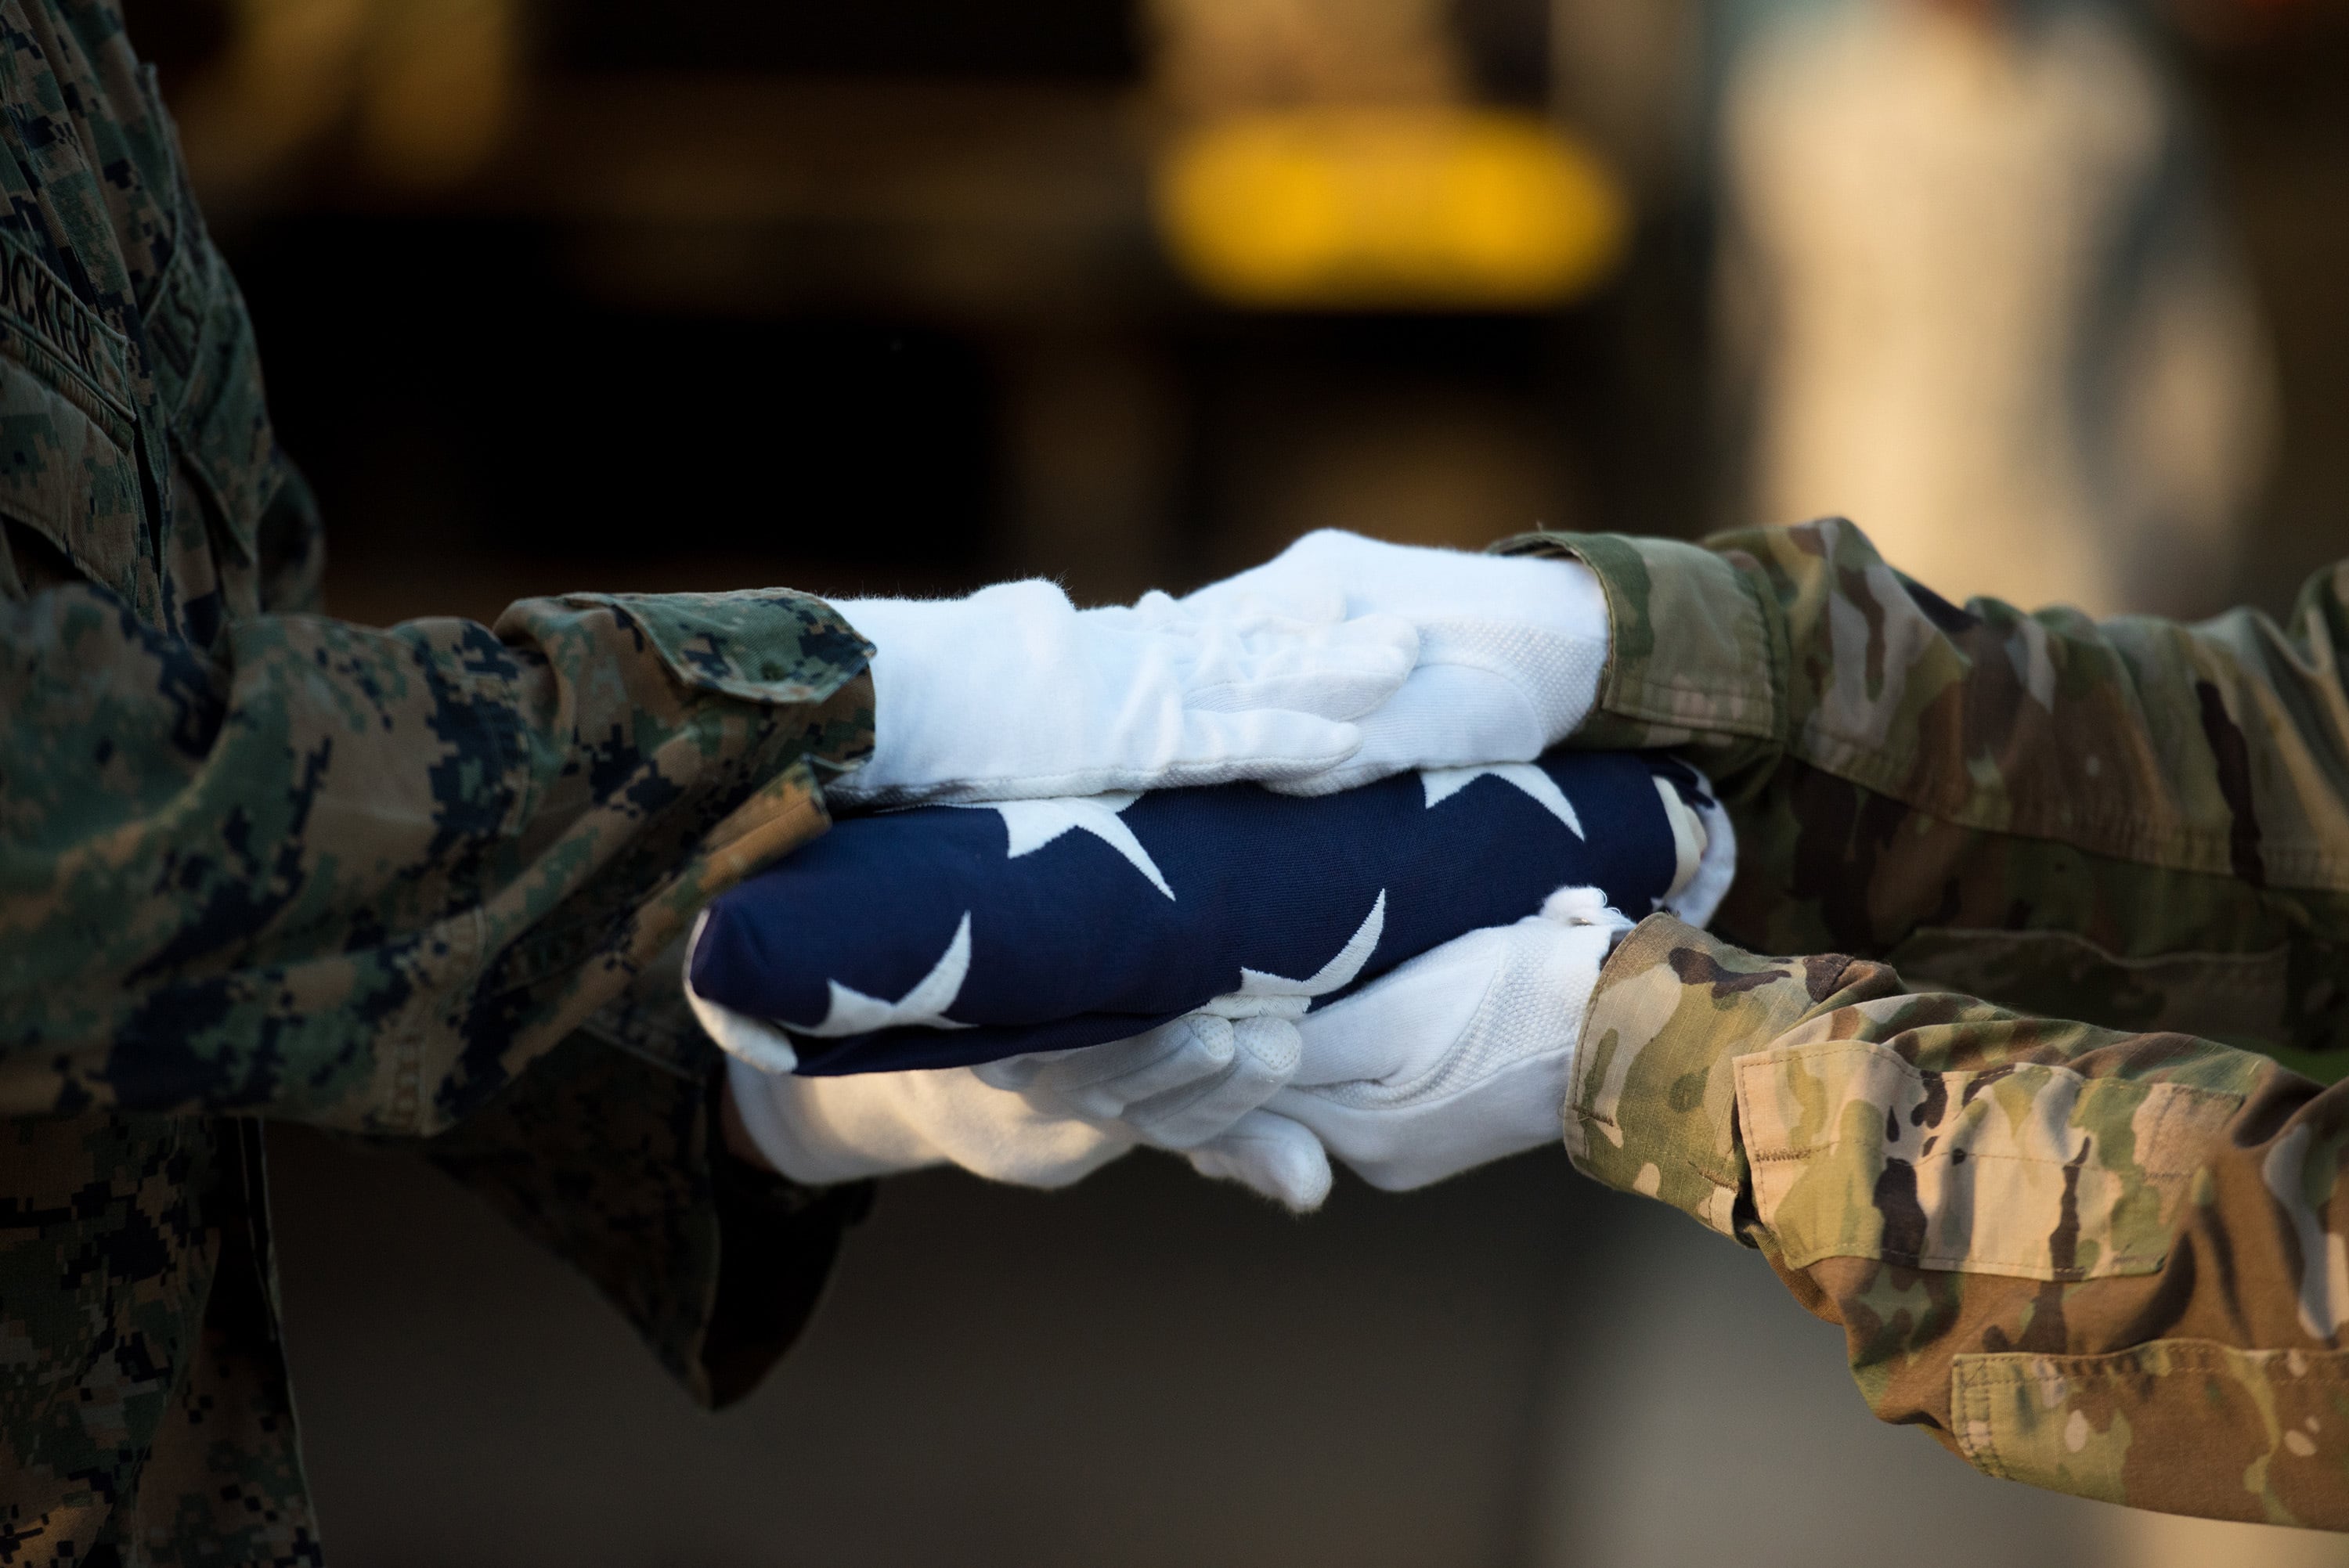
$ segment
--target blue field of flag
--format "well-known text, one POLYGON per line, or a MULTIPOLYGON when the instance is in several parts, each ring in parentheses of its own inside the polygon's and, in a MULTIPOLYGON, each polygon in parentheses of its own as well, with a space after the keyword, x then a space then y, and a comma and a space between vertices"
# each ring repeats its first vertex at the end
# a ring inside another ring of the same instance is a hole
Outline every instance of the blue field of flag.
POLYGON ((700 996, 788 1030, 803 1073, 826 1074, 960 1065, 1125 1038, 1219 997, 1240 996, 1242 1008, 1300 1014, 1468 931, 1524 918, 1561 885, 1595 885, 1634 919, 1652 911, 1671 887, 1677 863, 1672 827, 1656 780, 1691 797, 1696 775, 1657 753, 1557 752, 1536 764, 1413 773, 1332 796, 1294 799, 1245 784, 1128 796, 933 807, 850 819, 713 903, 690 958, 690 979, 700 996))

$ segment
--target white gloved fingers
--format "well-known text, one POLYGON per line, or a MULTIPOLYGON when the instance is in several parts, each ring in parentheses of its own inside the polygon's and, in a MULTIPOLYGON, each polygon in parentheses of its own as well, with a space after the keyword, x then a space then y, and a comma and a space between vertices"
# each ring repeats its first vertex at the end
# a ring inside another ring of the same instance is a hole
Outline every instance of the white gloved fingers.
MULTIPOLYGON (((992 1088, 962 1069, 941 1069, 938 1078, 914 1086, 926 1130, 933 1144, 947 1160, 978 1176, 1025 1186, 1051 1189, 1069 1185, 1137 1146, 1139 1140, 1125 1130, 1039 1110, 1022 1097, 992 1088)), ((925 1078, 925 1074, 869 1075, 874 1078, 925 1078)))
POLYGON ((1371 1184, 1386 1191, 1409 1191, 1491 1161, 1560 1140, 1571 1057, 1557 1053, 1520 1058, 1443 1101, 1399 1111, 1377 1105, 1341 1103, 1326 1090, 1284 1089, 1268 1102, 1265 1112, 1291 1119, 1315 1136, 1330 1156, 1342 1161, 1371 1184))
POLYGON ((951 1162, 983 1177, 1034 1187, 1055 1188, 1073 1182, 1136 1146, 1133 1134, 1040 1111, 1017 1094, 995 1088, 963 1068, 820 1078, 763 1074, 739 1059, 729 1063, 730 1085, 748 1134, 771 1165, 795 1181, 822 1185, 951 1162))
POLYGON ((1230 713, 1194 710, 1180 715, 1178 735, 1145 771, 1103 789, 1171 788, 1226 783, 1242 779, 1274 780, 1307 777, 1324 772, 1351 758, 1361 748, 1362 732, 1356 725, 1291 711, 1261 710, 1230 713))
POLYGON ((1243 606, 1268 607, 1276 613, 1303 615, 1335 593, 1343 610, 1351 607, 1350 582, 1357 575, 1348 542, 1380 551, 1400 548, 1337 530, 1320 530, 1298 537, 1272 560, 1189 593, 1180 601, 1188 610, 1211 613, 1229 612, 1243 606))
POLYGON ((1292 1079, 1300 1058, 1301 1044, 1294 1023, 1275 1016, 1232 1019, 1204 1011, 1181 1017, 1131 1039, 1098 1047, 1004 1059, 971 1069, 984 1083, 1021 1095, 1040 1112, 1119 1125, 1157 1147, 1181 1151, 1217 1137, 1292 1079))
POLYGON ((1268 787, 1282 793, 1303 796, 1332 794, 1403 772, 1452 760, 1477 764, 1532 762, 1547 748, 1542 717, 1517 684, 1487 669, 1464 665, 1423 665, 1381 710, 1358 723, 1362 738, 1360 749, 1341 763, 1314 774, 1268 780, 1268 787))
POLYGON ((1085 614, 1123 621, 1141 628, 1193 627, 1210 616, 1225 624, 1245 629, 1268 622, 1299 623, 1309 625, 1333 625, 1346 620, 1346 594, 1334 585, 1299 583, 1281 584, 1276 592, 1265 593, 1235 593, 1222 595, 1212 606, 1175 598, 1160 590, 1147 591, 1132 606, 1107 606, 1085 610, 1085 614))
POLYGON ((1343 619, 1350 603, 1342 573, 1317 561, 1303 548, 1318 535, 1305 534, 1271 560, 1191 592, 1178 602, 1187 613, 1252 616, 1279 615, 1306 620, 1343 619))
POLYGON ((1290 710, 1337 719, 1351 719, 1379 707, 1400 689, 1421 658, 1420 634, 1406 618, 1389 614, 1369 614, 1325 626, 1286 617, 1201 621, 1195 633, 1195 655, 1183 676, 1185 707, 1203 711, 1290 710))
POLYGON ((1567 559, 1481 554, 1390 544, 1332 530, 1300 538, 1271 562, 1191 594, 1182 603, 1203 613, 1238 613, 1242 606, 1304 606, 1338 591, 1356 621, 1391 614, 1408 620, 1419 634, 1418 663, 1404 690, 1382 707, 1361 717, 1365 748, 1346 770, 1287 786, 1294 792, 1327 792, 1408 769, 1529 760, 1578 728, 1595 705, 1608 659, 1611 626, 1603 586, 1587 565, 1567 559), (1489 679, 1467 679, 1446 671, 1478 671, 1489 679))
POLYGON ((1316 1210, 1325 1202, 1332 1187, 1333 1172, 1319 1140, 1300 1123, 1266 1109, 1251 1111, 1219 1138, 1189 1152, 1191 1166, 1203 1176, 1239 1182, 1299 1213, 1316 1210))
POLYGON ((874 645, 875 745, 864 768, 827 785, 827 795, 849 806, 1044 798, 1309 775, 1339 764, 1360 748, 1360 731, 1343 721, 1375 709, 1406 681, 1418 655, 1418 634, 1407 619, 1389 614, 1335 620, 1343 597, 1325 591, 1309 608, 1319 619, 1277 615, 1257 603, 1225 614, 1199 612, 1156 594, 1130 610, 1076 611, 1054 583, 1030 582, 997 585, 961 601, 852 600, 837 606, 874 645))
POLYGON ((1605 624, 1604 591, 1588 567, 1567 558, 1503 555, 1392 543, 1339 530, 1319 530, 1299 538, 1272 561, 1192 593, 1181 602, 1187 607, 1212 613, 1249 599, 1299 611, 1334 586, 1344 593, 1348 615, 1381 611, 1403 614, 1420 622, 1453 617, 1542 624, 1605 624))
POLYGON ((805 1078, 788 1073, 768 1075, 738 1057, 728 1064, 729 1086, 746 1131, 765 1159, 784 1175, 808 1185, 822 1185, 920 1168, 944 1159, 919 1130, 896 1112, 894 1090, 877 1078, 805 1078))
POLYGON ((1024 1094, 1038 1109, 1105 1120, 1122 1119, 1130 1106, 1223 1076, 1233 1064, 1238 1047, 1227 1021, 1206 1015, 1189 1015, 1128 1039, 1095 1047, 1014 1057, 978 1066, 972 1069, 985 1083, 1024 1094))
POLYGON ((1363 1083, 1412 1083, 1438 1068, 1471 1026, 1521 937, 1516 925, 1477 930, 1412 959, 1360 991, 1306 1015, 1299 1023, 1302 1059, 1293 1081, 1300 1088, 1363 1083))
MULTIPOLYGON (((1126 1038, 1096 1046, 1010 1057, 976 1065, 973 1070, 992 1086, 1019 1092, 1038 1088, 1057 1091, 1081 1088, 1153 1070, 1167 1060, 1180 1058, 1206 1042, 1189 1027, 1189 1016, 1126 1038)), ((1223 1042, 1210 1070, 1219 1070, 1230 1058, 1229 1042, 1223 1042)))
POLYGON ((1531 761, 1573 731, 1594 705, 1607 657, 1606 643, 1503 625, 1462 627, 1455 622, 1423 629, 1422 661, 1399 692, 1374 712, 1359 718, 1363 746, 1351 758, 1320 775, 1276 782, 1270 787, 1292 794, 1328 794, 1413 769, 1531 761))
POLYGON ((1348 620, 1348 595, 1335 581, 1310 581, 1301 576, 1267 587, 1263 592, 1244 590, 1225 596, 1213 603, 1181 601, 1184 613, 1195 615, 1205 614, 1226 617, 1239 625, 1249 626, 1276 622, 1299 622, 1309 624, 1336 624, 1348 620))
POLYGON ((1558 1137, 1570 1062, 1600 965, 1629 919, 1607 907, 1598 889, 1568 889, 1554 893, 1542 913, 1509 926, 1477 931, 1410 962, 1364 989, 1300 1020, 1304 1058, 1295 1081, 1267 1102, 1265 1112, 1281 1116, 1313 1132, 1325 1150, 1383 1187, 1413 1187, 1558 1137))
MULTIPOLYGON (((1426 619, 1419 623, 1422 669, 1453 666, 1488 671, 1509 681, 1537 714, 1541 734, 1538 750, 1563 740, 1594 707, 1608 659, 1609 639, 1602 599, 1593 624, 1569 627, 1478 614, 1426 619)), ((1589 576, 1588 570, 1568 562, 1519 561, 1516 565, 1547 565, 1589 576)), ((1563 597, 1581 598, 1560 590, 1563 597)))
POLYGON ((1228 1030, 1235 1048, 1230 1066, 1216 1077, 1183 1086, 1130 1105, 1122 1119, 1154 1146, 1175 1150, 1189 1149, 1220 1136, 1292 1079, 1300 1060, 1301 1043, 1295 1025, 1287 1019, 1261 1016, 1232 1021, 1200 1014, 1203 1025, 1211 1022, 1228 1030))
POLYGON ((1357 727, 1307 715, 1260 711, 1234 715, 1187 713, 1168 707, 1149 717, 1153 738, 1143 739, 1130 726, 1099 754, 1117 758, 1116 765, 1050 772, 1009 770, 921 791, 851 789, 827 783, 826 794, 854 805, 947 801, 957 803, 1080 797, 1310 776, 1341 763, 1361 748, 1361 732, 1357 727))
POLYGON ((1384 999, 1371 994, 1404 973, 1401 970, 1327 1011, 1332 1016, 1360 1002, 1349 1016, 1329 1018, 1330 1039, 1313 1040, 1315 1014, 1306 1021, 1309 1056, 1369 1057, 1360 1037, 1371 1030, 1392 1030, 1381 1043, 1399 1064, 1384 1075, 1284 1090, 1267 1107, 1312 1130, 1330 1153, 1383 1190, 1407 1190, 1560 1138, 1572 1055, 1598 974, 1614 943, 1632 923, 1595 888, 1561 888, 1547 899, 1540 913, 1508 926, 1475 933, 1423 957, 1430 959, 1384 999))

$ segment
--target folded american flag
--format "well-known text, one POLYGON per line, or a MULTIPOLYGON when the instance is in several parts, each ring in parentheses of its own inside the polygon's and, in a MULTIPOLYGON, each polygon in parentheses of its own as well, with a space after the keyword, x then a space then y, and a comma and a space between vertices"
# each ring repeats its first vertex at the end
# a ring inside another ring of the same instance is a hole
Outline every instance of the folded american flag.
POLYGON ((1527 916, 1561 885, 1594 885, 1634 918, 1651 912, 1691 877, 1702 781, 1692 769, 1660 753, 1557 752, 1537 763, 1408 774, 1332 796, 1291 798, 1246 784, 1129 795, 925 808, 852 819, 713 903, 698 929, 688 965, 691 990, 703 1002, 778 1026, 791 1044, 761 1064, 820 1075, 954 1066, 1123 1039, 1212 1003, 1222 1012, 1299 1015, 1457 936, 1527 916))

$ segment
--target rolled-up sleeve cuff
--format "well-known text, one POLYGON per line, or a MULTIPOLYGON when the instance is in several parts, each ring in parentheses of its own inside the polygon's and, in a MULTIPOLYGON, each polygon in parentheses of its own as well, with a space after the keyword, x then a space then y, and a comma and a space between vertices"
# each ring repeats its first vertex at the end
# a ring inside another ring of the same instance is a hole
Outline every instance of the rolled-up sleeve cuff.
POLYGON ((1784 634, 1749 572, 1760 565, 1680 541, 1613 535, 1539 533, 1519 536, 1495 547, 1503 552, 1568 554, 1589 565, 1604 585, 1610 620, 1610 649, 1596 714, 1575 738, 1575 744, 1601 748, 1657 747, 1732 739, 1775 741, 1785 734, 1784 634))
POLYGON ((1608 1186, 1666 1202, 1723 1234, 1740 1235, 1742 1210, 1750 1210, 1747 1162, 1737 1135, 1733 1059, 1795 1025, 1809 1004, 1808 991, 1782 961, 1756 959, 1665 914, 1643 921, 1617 948, 1601 971, 1571 1068, 1563 1119, 1566 1146, 1578 1170, 1608 1186))

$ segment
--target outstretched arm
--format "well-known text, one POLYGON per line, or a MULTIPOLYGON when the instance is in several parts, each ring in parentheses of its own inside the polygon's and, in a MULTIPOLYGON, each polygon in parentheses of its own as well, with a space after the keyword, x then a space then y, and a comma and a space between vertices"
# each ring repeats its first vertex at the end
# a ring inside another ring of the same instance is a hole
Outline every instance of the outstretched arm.
POLYGON ((1846 1330, 1855 1378, 1880 1418, 1920 1427, 1988 1474, 2138 1507, 2230 1519, 2349 1529, 2349 1358, 2341 1333, 2349 1321, 2349 1088, 2322 1088, 2263 1056, 2180 1035, 2131 1035, 2011 1013, 1959 994, 1917 991, 1886 965, 1838 956, 1760 959, 1661 915, 1641 924, 1604 965, 1575 1057, 1566 1107, 1567 1144, 1579 1168, 1609 1185, 1659 1199, 1762 1251, 1806 1307, 1846 1330))
POLYGON ((494 626, 423 620, 382 632, 302 614, 254 617, 202 650, 146 624, 104 591, 74 585, 0 607, 0 1108, 19 1117, 106 1106, 139 1113, 258 1112, 373 1133, 430 1133, 470 1113, 629 985, 718 890, 823 828, 817 769, 850 766, 870 743, 866 645, 822 603, 785 592, 647 597, 582 595, 519 603, 494 626))
MULTIPOLYGON (((1715 782, 1737 823, 1739 878, 1714 926, 1747 946, 1780 954, 1837 951, 1893 960, 1904 971, 2019 1007, 2133 1029, 2179 1028, 2293 1052, 2325 1053, 2349 1043, 2349 991, 2332 980, 2349 958, 2349 707, 2339 660, 2349 629, 2349 567, 2312 579, 2287 629, 2247 610, 2194 625, 2132 616, 2098 623, 2061 608, 2032 614, 1990 601, 1958 607, 1897 573, 1847 521, 1723 535, 1702 545, 1608 536, 1530 535, 1504 548, 1578 555, 1605 584, 1613 641, 1594 717, 1575 736, 1578 746, 1682 746, 1715 782)), ((2339 1069, 2320 1056, 2286 1057, 2328 1080, 2339 1069)))

